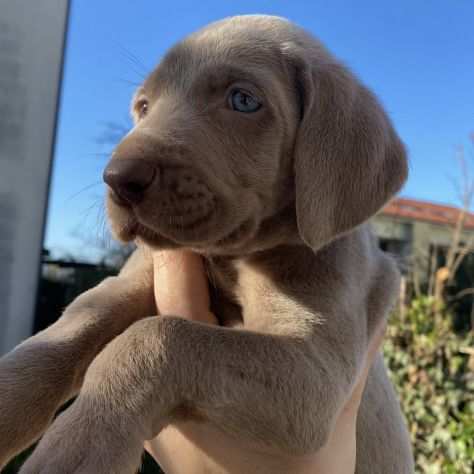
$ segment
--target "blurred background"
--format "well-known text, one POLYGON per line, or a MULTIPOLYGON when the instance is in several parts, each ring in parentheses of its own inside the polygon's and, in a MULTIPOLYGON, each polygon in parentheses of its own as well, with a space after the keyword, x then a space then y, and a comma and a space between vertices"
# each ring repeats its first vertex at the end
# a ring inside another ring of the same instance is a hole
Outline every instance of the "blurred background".
MULTIPOLYGON (((55 0, 37 2, 0 0, 0 318, 0 356, 25 338, 55 321, 72 298, 119 269, 132 249, 117 245, 108 234, 103 202, 102 171, 115 145, 131 126, 128 108, 134 90, 177 40, 212 21, 235 14, 264 13, 285 16, 315 34, 379 96, 409 151, 411 176, 401 194, 374 218, 374 227, 382 249, 395 255, 403 275, 399 304, 392 317, 384 352, 406 416, 415 448, 417 473, 474 473, 474 217, 474 3, 470 0, 396 1, 258 1, 176 0, 172 2, 145 0, 104 0, 95 2, 55 0)), ((27 452, 11 463, 4 472, 16 473, 27 452)), ((150 459, 145 460, 142 472, 160 472, 150 459)))

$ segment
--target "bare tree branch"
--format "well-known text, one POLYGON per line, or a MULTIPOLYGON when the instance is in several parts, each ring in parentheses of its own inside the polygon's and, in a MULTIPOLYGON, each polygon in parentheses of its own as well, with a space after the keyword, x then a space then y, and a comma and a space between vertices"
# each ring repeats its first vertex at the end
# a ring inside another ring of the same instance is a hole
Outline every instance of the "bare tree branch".
MULTIPOLYGON (((439 308, 444 298, 445 288, 447 284, 453 281, 460 266, 468 254, 474 251, 474 236, 471 237, 467 243, 463 244, 462 239, 463 233, 465 229, 466 220, 469 215, 472 205, 474 197, 474 179, 472 175, 470 167, 467 161, 464 146, 459 146, 456 150, 454 158, 458 164, 460 172, 460 178, 457 182, 456 187, 460 202, 460 207, 456 219, 449 248, 447 253, 445 266, 436 271, 435 285, 435 299, 438 300, 437 305, 439 308)), ((470 139, 474 145, 474 133, 472 133, 470 139)), ((430 281, 430 288, 433 286, 430 281)))

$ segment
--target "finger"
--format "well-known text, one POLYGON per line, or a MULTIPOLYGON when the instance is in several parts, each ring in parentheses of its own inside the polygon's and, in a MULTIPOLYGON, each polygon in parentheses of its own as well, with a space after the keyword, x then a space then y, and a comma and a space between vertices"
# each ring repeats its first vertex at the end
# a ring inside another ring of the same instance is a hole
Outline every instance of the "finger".
POLYGON ((172 314, 209 323, 216 323, 216 319, 210 312, 210 302, 208 282, 202 258, 193 252, 182 250, 168 250, 153 253, 154 267, 154 292, 159 314, 172 314))

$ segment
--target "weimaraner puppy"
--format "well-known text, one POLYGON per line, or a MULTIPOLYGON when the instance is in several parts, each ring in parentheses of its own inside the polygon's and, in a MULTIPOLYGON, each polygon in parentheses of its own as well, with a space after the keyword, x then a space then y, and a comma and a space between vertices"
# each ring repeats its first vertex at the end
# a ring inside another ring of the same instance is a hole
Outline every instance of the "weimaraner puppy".
MULTIPOLYGON (((76 299, 53 326, 30 338, 0 360, 0 465, 45 434, 21 472, 27 474, 92 473, 129 474, 137 471, 145 442, 159 434, 165 471, 170 456, 183 461, 169 473, 309 473, 304 461, 323 446, 364 365, 370 342, 384 324, 398 292, 399 274, 392 259, 379 250, 366 222, 402 187, 408 173, 405 149, 376 98, 311 35, 280 17, 251 15, 225 19, 196 32, 172 48, 138 90, 131 105, 136 125, 115 150, 104 174, 108 189, 107 207, 112 229, 118 239, 138 242, 138 249, 118 277, 110 278, 76 299), (175 317, 155 317, 151 249, 185 247, 202 254, 209 274, 212 308, 220 323, 219 327, 175 317), (75 402, 50 425, 58 406, 77 394, 75 402)), ((407 429, 382 358, 378 355, 369 375, 357 421, 357 474, 406 474, 414 472, 407 429)))

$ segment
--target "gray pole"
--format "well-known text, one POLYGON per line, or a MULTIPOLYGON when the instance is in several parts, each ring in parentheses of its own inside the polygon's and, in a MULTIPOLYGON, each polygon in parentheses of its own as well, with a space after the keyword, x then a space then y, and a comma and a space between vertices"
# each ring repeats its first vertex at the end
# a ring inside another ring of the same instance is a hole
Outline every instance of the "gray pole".
POLYGON ((0 355, 8 351, 32 333, 46 211, 51 164, 55 138, 55 132, 65 36, 68 12, 68 0, 0 0, 0 355))

